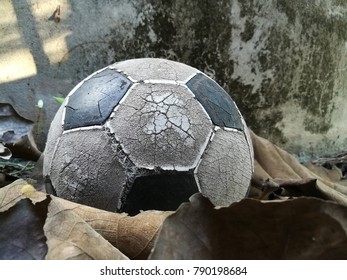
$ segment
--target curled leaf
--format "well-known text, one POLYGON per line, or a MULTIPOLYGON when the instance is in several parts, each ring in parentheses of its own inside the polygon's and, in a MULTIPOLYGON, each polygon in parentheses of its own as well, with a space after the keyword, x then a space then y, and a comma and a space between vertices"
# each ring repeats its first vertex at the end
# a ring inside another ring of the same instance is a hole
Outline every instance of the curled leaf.
POLYGON ((4 212, 0 212, 0 259, 14 259, 18 260, 25 259, 44 259, 47 253, 46 237, 43 228, 47 214, 47 207, 50 201, 50 198, 47 199, 34 205, 33 205, 29 199, 23 199, 19 201, 11 208, 4 212))
POLYGON ((33 126, 33 122, 22 117, 17 113, 13 107, 9 104, 0 103, 0 119, 1 123, 0 132, 0 140, 5 143, 14 143, 18 141, 22 137, 28 134, 31 130, 33 126))
POLYGON ((0 142, 0 158, 8 160, 9 159, 12 157, 12 154, 10 150, 2 144, 0 142))
POLYGON ((114 246, 131 259, 146 259, 152 250, 155 241, 160 228, 163 222, 172 212, 154 211, 145 211, 135 216, 131 217, 123 213, 114 213, 75 203, 65 200, 56 198, 54 199, 59 200, 63 208, 71 210, 78 215, 114 246))
POLYGON ((32 134, 33 132, 34 123, 31 121, 20 116, 16 111, 10 104, 0 103, 0 120, 1 124, 0 129, 0 142, 4 143, 6 147, 10 149, 13 155, 19 157, 33 160, 37 160, 41 153, 38 149, 32 134))
POLYGON ((64 207, 60 202, 64 200, 50 196, 42 192, 35 191, 33 187, 23 180, 17 180, 11 184, 0 189, 0 259, 92 259, 128 259, 119 250, 114 247, 99 234, 77 214, 72 210, 64 207))
POLYGON ((13 206, 19 201, 22 199, 22 195, 21 191, 22 187, 26 185, 27 183, 25 180, 19 179, 12 183, 2 188, 0 188, 0 212, 3 212, 7 210, 13 206))
MULTIPOLYGON (((300 164, 294 157, 269 141, 263 138, 258 136, 251 132, 251 136, 254 150, 255 162, 255 170, 253 175, 252 182, 256 182, 255 187, 256 187, 267 182, 282 181, 282 184, 287 185, 286 190, 289 191, 294 191, 289 195, 312 196, 332 200, 341 204, 347 206, 347 186, 342 185, 340 180, 342 176, 341 171, 336 169, 328 170, 322 167, 314 166, 309 164, 305 165, 300 164), (306 181, 311 183, 299 186, 298 181, 302 183, 306 181), (294 187, 292 183, 296 180, 296 187, 294 187), (286 180, 289 184, 283 184, 286 180), (314 179, 316 183, 313 186, 314 179)), ((262 198, 264 197, 264 193, 256 195, 262 198)))
POLYGON ((47 220, 44 227, 45 234, 47 237, 48 252, 45 259, 97 259, 101 260, 108 259, 127 259, 118 249, 114 247, 99 234, 79 216, 72 210, 65 208, 66 207, 60 202, 63 201, 52 196, 52 201, 48 208, 47 220))

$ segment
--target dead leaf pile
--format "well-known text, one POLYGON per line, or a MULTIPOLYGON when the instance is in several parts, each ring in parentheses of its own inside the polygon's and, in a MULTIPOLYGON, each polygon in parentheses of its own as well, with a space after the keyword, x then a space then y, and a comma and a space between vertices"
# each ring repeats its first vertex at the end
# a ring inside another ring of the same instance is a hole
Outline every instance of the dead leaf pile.
POLYGON ((267 140, 252 133, 251 134, 255 157, 255 169, 252 180, 252 189, 253 193, 252 197, 264 199, 269 199, 268 195, 273 194, 275 190, 285 189, 282 197, 294 197, 305 196, 322 198, 334 201, 342 205, 347 206, 347 186, 345 181, 342 181, 342 171, 335 166, 330 170, 323 167, 308 163, 304 165, 300 164, 292 155, 267 140))
POLYGON ((146 259, 153 247, 156 236, 163 221, 172 212, 147 211, 133 217, 123 214, 113 213, 78 204, 37 191, 23 180, 18 180, 0 190, 0 224, 2 229, 7 229, 0 232, 0 259, 129 259, 146 259), (44 248, 37 253, 30 248, 44 248))
POLYGON ((164 223, 155 248, 150 257, 152 259, 347 259, 347 208, 332 202, 326 202, 313 198, 301 198, 283 202, 264 203, 260 201, 251 199, 245 199, 226 208, 215 209, 210 202, 199 194, 195 194, 191 199, 191 202, 182 204, 176 213, 167 218, 164 223))
POLYGON ((78 204, 37 191, 24 180, 18 180, 0 189, 0 259, 188 259, 347 259, 347 188, 340 168, 333 166, 329 169, 313 164, 302 165, 291 155, 265 139, 251 133, 255 155, 255 171, 252 179, 250 197, 224 208, 213 207, 211 203, 199 194, 194 195, 189 203, 183 203, 176 212, 146 211, 132 217, 124 213, 113 213, 78 204))

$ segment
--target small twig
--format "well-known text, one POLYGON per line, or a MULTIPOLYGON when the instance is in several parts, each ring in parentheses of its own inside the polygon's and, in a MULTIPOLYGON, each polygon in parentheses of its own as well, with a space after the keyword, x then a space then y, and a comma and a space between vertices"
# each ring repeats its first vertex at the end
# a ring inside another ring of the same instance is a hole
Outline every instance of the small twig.
POLYGON ((21 168, 22 169, 9 173, 10 176, 13 176, 22 172, 25 171, 33 169, 33 167, 31 167, 27 168, 30 163, 31 162, 27 162, 24 166, 19 164, 16 166, 20 166, 21 168))
POLYGON ((335 164, 343 162, 347 162, 347 153, 340 153, 333 157, 330 157, 320 158, 312 161, 312 163, 317 165, 321 165, 327 162, 332 163, 330 164, 335 164))

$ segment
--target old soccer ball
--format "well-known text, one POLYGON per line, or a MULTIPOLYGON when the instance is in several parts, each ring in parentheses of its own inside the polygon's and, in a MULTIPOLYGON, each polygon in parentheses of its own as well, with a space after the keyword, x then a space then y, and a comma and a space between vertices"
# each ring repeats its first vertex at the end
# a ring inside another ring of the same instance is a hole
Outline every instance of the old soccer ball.
POLYGON ((174 210, 196 192, 200 192, 209 199, 214 205, 225 206, 244 198, 248 191, 253 167, 253 152, 251 142, 245 122, 233 100, 216 82, 198 70, 184 64, 163 59, 146 58, 129 60, 113 64, 92 74, 77 85, 69 94, 54 118, 49 131, 44 157, 44 174, 49 192, 69 200, 110 211, 122 211, 135 214, 142 210, 154 209, 163 210, 174 210))

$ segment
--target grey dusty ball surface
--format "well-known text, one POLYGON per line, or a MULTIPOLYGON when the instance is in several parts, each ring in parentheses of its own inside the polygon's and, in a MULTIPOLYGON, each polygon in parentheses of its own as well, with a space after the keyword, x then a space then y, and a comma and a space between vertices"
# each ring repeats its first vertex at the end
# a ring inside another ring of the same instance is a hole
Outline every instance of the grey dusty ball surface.
POLYGON ((146 209, 174 210, 196 192, 200 192, 211 200, 215 205, 224 206, 243 198, 247 193, 253 169, 253 154, 251 142, 245 122, 236 105, 231 98, 217 83, 195 68, 170 60, 147 58, 149 59, 135 59, 116 63, 98 71, 86 78, 71 91, 54 118, 49 133, 45 151, 44 172, 49 190, 59 196, 70 200, 111 211, 123 211, 133 214, 146 209))

